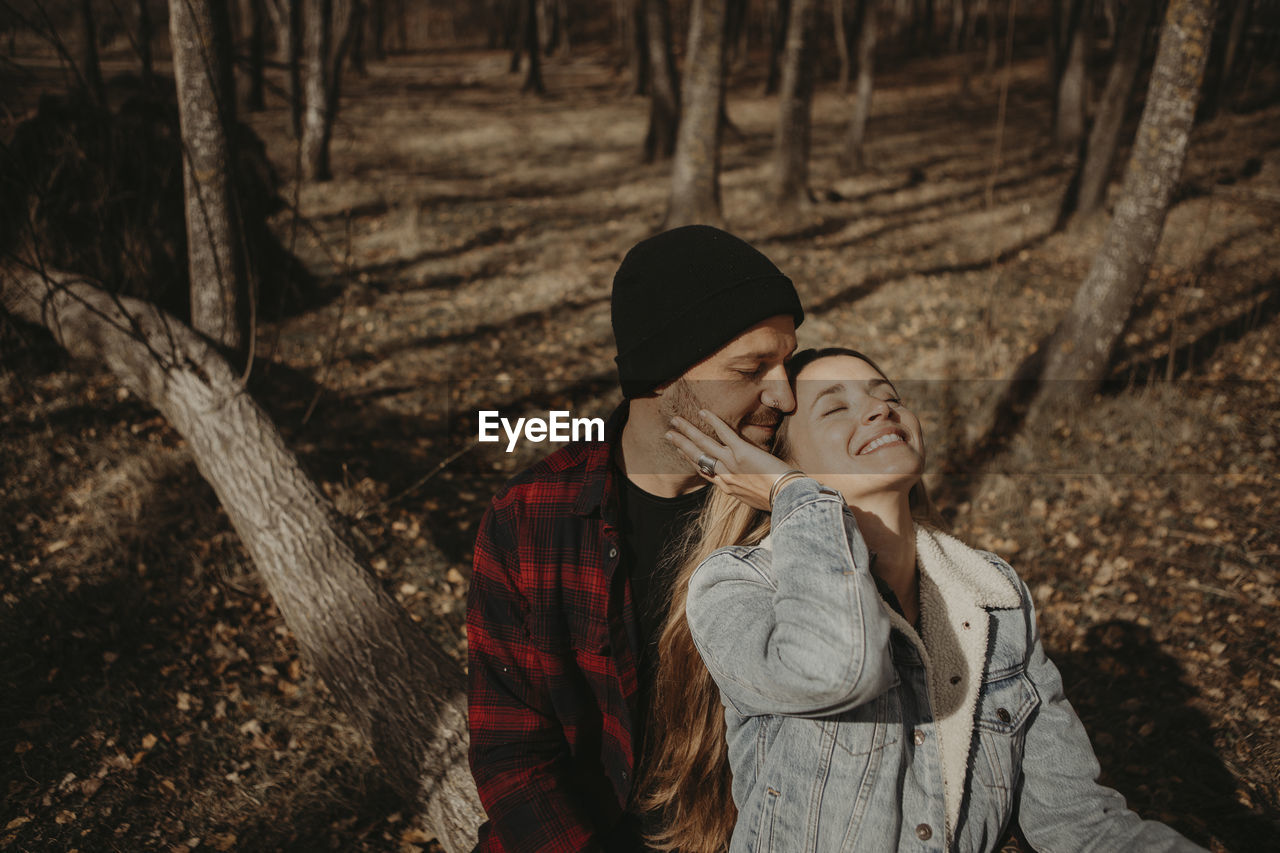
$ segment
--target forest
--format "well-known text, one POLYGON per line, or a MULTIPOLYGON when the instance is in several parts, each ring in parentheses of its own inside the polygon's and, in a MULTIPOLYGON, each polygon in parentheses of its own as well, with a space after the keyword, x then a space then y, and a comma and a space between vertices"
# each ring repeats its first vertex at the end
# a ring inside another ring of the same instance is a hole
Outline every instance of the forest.
POLYGON ((853 345, 878 361, 922 418, 928 449, 927 485, 946 529, 1009 560, 1032 590, 1041 632, 1111 785, 1137 810, 1216 852, 1271 849, 1280 833, 1280 116, 1280 3, 1255 0, 0 0, 0 850, 472 850, 483 814, 467 764, 465 607, 477 526, 493 494, 553 445, 478 441, 479 415, 606 417, 620 400, 609 319, 611 278, 630 246, 671 226, 710 222, 749 240, 793 279, 806 310, 799 346, 853 345))

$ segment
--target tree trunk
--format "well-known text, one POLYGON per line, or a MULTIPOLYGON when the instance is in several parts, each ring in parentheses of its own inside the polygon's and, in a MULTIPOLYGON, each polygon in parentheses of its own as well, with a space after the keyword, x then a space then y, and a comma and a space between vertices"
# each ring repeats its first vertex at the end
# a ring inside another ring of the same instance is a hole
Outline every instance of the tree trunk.
POLYGON ((235 162, 228 130, 235 127, 234 88, 230 64, 230 34, 225 5, 215 0, 170 0, 170 28, 183 149, 183 168, 192 327, 231 350, 239 349, 243 340, 240 304, 246 281, 240 224, 231 171, 235 162))
POLYGON ((303 0, 283 0, 287 10, 287 24, 288 54, 287 58, 290 95, 290 117, 295 139, 301 140, 303 135, 303 115, 306 96, 303 83, 304 39, 303 0))
POLYGON ((726 0, 694 0, 691 11, 685 74, 681 100, 683 105, 672 172, 672 187, 666 220, 666 228, 695 223, 715 224, 721 221, 719 184, 720 146, 723 125, 726 18, 726 0))
POLYGON ((1083 404, 1093 395, 1105 377, 1113 347, 1125 328, 1158 246, 1167 212, 1185 161, 1212 32, 1214 0, 1170 0, 1145 105, 1114 217, 1100 249, 1068 312, 1048 342, 1034 416, 1063 404, 1083 404))
POLYGON ((152 22, 148 4, 148 0, 137 0, 136 4, 137 14, 137 34, 139 55, 141 67, 141 82, 144 89, 151 90, 154 85, 154 73, 151 47, 152 39, 152 22))
POLYGON ((507 73, 514 74, 519 71, 525 40, 524 20, 527 14, 527 3, 523 0, 508 0, 507 39, 511 53, 507 73))
POLYGON ((860 172, 865 166, 864 145, 866 127, 870 111, 873 88, 874 55, 877 39, 877 20, 875 0, 857 0, 856 21, 858 36, 858 71, 855 88, 855 100, 852 114, 844 145, 843 158, 847 169, 860 172))
POLYGON ((241 0, 239 9, 242 38, 247 42, 248 54, 248 73, 242 101, 247 111, 258 111, 265 108, 265 79, 264 75, 265 59, 265 0, 241 0))
POLYGON ((953 53, 957 53, 966 48, 965 35, 968 17, 968 0, 952 0, 951 13, 951 23, 949 39, 949 50, 953 53))
POLYGON ((1090 0, 1072 0, 1069 20, 1065 35, 1065 55, 1060 76, 1057 81, 1057 91, 1054 127, 1054 142, 1061 151, 1076 151, 1084 135, 1087 82, 1087 41, 1089 28, 1090 0))
POLYGON ((648 46, 649 40, 645 0, 629 0, 627 10, 629 25, 628 35, 629 43, 628 54, 631 58, 630 65, 630 74, 632 82, 632 95, 649 95, 651 83, 651 58, 648 46))
POLYGON ((774 200, 780 209, 789 210, 809 204, 808 179, 814 64, 813 46, 816 9, 815 0, 791 0, 790 18, 779 101, 779 119, 774 140, 774 200))
POLYGON ((667 0, 642 0, 645 10, 651 73, 649 124, 644 147, 645 162, 670 158, 675 150, 680 117, 680 82, 672 48, 670 15, 667 0))
POLYGON ((846 0, 832 0, 832 27, 838 59, 838 72, 837 77, 839 90, 842 94, 847 93, 851 76, 851 59, 849 51, 849 46, 848 32, 845 21, 845 8, 846 0))
MULTIPOLYGON (((369 0, 369 57, 376 60, 382 60, 386 58, 385 34, 386 9, 385 0, 369 0)), ((496 43, 489 45, 496 48, 496 43)))
POLYGON ((102 75, 97 46, 97 35, 91 0, 79 0, 80 45, 79 70, 84 93, 91 102, 100 107, 105 107, 107 102, 105 86, 102 75))
POLYGON ((304 45, 302 159, 305 178, 314 181, 325 181, 331 177, 327 128, 331 127, 328 114, 329 66, 328 58, 332 50, 332 22, 333 0, 304 0, 304 45))
POLYGON ((541 60, 539 46, 539 34, 537 8, 538 4, 537 0, 527 0, 525 7, 525 25, 524 29, 525 45, 525 52, 528 58, 528 63, 522 91, 527 92, 533 92, 539 95, 545 94, 546 91, 541 72, 541 60))
POLYGON ((302 138, 302 158, 304 173, 309 180, 324 181, 331 177, 329 149, 339 104, 340 87, 343 65, 357 30, 363 23, 363 4, 358 0, 340 0, 342 7, 342 28, 337 47, 333 47, 334 0, 307 0, 305 17, 305 47, 304 116, 302 138))
POLYGON ((781 70, 780 60, 787 40, 787 29, 790 18, 790 0, 777 0, 776 4, 770 6, 771 11, 768 67, 764 91, 767 95, 776 93, 780 82, 781 70))
POLYGON ((1219 57, 1211 69, 1211 84, 1207 85, 1205 95, 1206 102, 1201 111, 1201 118, 1206 119, 1212 117, 1230 97, 1235 78, 1234 71, 1238 60, 1240 47, 1248 20, 1251 0, 1234 0, 1226 33, 1219 52, 1219 57))
MULTIPOLYGON (((1121 130, 1142 60, 1146 31, 1154 9, 1154 0, 1133 0, 1126 8, 1118 31, 1115 54, 1105 87, 1097 108, 1080 167, 1079 188, 1073 211, 1080 215, 1090 215, 1103 205, 1121 130)), ((1072 205, 1066 204, 1063 213, 1070 214, 1072 205)))
POLYGON ((184 438, 203 477, 210 483, 301 649, 371 745, 394 786, 422 810, 428 828, 448 851, 470 851, 483 815, 467 763, 466 689, 461 668, 431 641, 358 560, 340 517, 290 453, 272 422, 241 385, 225 360, 180 322, 139 299, 114 296, 64 273, 47 280, 35 271, 0 269, 0 292, 4 307, 23 319, 46 326, 72 355, 107 365, 126 386, 156 408, 184 438))

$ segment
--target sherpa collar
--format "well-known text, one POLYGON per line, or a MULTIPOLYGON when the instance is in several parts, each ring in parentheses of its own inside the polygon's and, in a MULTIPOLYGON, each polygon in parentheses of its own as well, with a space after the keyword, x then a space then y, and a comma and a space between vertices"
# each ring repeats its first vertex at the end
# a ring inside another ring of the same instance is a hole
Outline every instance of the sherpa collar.
POLYGON ((989 609, 1018 608, 1022 600, 1016 587, 986 556, 947 534, 917 526, 917 561, 920 571, 920 634, 898 614, 890 612, 892 623, 916 646, 925 665, 942 766, 947 822, 947 840, 950 847, 965 789, 977 704, 986 666, 990 616, 989 609))

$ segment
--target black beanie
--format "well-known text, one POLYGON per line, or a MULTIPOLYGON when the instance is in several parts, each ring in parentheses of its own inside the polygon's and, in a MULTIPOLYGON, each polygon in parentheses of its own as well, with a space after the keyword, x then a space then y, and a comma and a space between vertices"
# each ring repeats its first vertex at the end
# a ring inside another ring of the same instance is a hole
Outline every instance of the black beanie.
POLYGON ((693 225, 667 231, 637 244, 626 254, 614 278, 611 304, 613 329, 617 348, 616 360, 623 396, 629 398, 645 395, 661 384, 675 378, 749 328, 775 315, 791 315, 797 327, 803 321, 803 310, 793 284, 766 256, 736 236, 711 226, 693 225))

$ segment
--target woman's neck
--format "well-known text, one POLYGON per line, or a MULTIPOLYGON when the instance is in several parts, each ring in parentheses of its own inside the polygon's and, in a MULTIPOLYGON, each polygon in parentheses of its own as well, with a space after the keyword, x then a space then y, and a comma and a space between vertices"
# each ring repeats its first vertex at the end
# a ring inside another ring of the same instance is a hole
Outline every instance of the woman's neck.
POLYGON ((866 499, 851 507, 868 548, 875 556, 872 567, 873 572, 893 590, 909 622, 915 624, 919 606, 919 587, 916 566, 916 540, 913 520, 906 494, 885 495, 884 500, 866 499))

